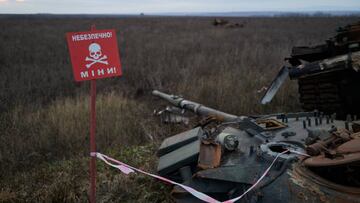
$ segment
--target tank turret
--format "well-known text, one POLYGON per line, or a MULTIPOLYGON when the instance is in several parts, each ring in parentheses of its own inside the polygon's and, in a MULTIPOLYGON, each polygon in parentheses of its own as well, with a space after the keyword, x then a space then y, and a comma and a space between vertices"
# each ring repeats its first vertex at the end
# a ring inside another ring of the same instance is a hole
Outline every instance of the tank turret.
POLYGON ((293 47, 290 58, 285 58, 289 65, 283 67, 262 99, 263 104, 270 102, 286 78, 290 77, 290 79, 298 81, 299 92, 299 96, 302 107, 305 111, 319 110, 329 115, 333 113, 337 114, 338 118, 345 119, 348 114, 353 114, 360 115, 360 100, 360 96, 354 92, 360 88, 360 23, 356 23, 345 27, 339 28, 336 35, 332 38, 328 39, 325 44, 309 47, 293 47))

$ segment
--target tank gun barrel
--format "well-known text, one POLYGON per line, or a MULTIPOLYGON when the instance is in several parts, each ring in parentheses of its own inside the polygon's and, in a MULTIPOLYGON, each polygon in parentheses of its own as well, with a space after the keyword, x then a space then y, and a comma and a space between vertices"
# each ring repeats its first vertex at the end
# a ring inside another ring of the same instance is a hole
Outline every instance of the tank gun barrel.
POLYGON ((153 95, 161 98, 167 101, 173 105, 179 108, 192 111, 193 112, 200 116, 211 116, 215 117, 219 120, 229 122, 229 121, 233 121, 239 119, 240 117, 217 110, 192 101, 186 100, 183 98, 179 96, 175 95, 170 95, 157 90, 154 90, 152 93, 153 95))

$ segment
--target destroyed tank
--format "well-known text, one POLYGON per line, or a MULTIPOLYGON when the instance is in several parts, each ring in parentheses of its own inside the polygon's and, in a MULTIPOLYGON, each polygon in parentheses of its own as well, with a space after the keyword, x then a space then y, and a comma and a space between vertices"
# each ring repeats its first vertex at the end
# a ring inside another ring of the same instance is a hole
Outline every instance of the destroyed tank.
POLYGON ((358 23, 338 28, 337 33, 334 37, 329 39, 323 44, 310 47, 293 47, 291 56, 285 59, 290 64, 283 67, 265 95, 262 100, 263 104, 269 103, 288 75, 293 80, 297 80, 299 89, 300 101, 304 110, 309 111, 316 109, 328 114, 337 113, 337 117, 345 119, 348 114, 360 115, 360 107, 360 94, 355 93, 360 86, 360 28, 360 21, 358 23))
MULTIPOLYGON (((289 77, 299 80, 300 98, 306 111, 253 116, 241 116, 229 114, 177 96, 154 90, 152 94, 169 102, 171 106, 156 113, 166 123, 189 122, 188 114, 196 114, 200 121, 191 129, 166 138, 162 143, 158 151, 159 160, 157 170, 158 174, 199 191, 221 202, 237 198, 236 202, 284 203, 291 202, 360 202, 360 122, 358 118, 357 96, 354 90, 360 87, 358 79, 357 67, 359 67, 358 55, 358 45, 353 45, 359 35, 350 34, 359 27, 349 26, 339 32, 335 40, 317 48, 294 48, 291 56, 288 60, 292 66, 284 66, 262 99, 262 103, 269 103, 285 79, 289 77), (326 95, 338 98, 335 100, 327 99, 326 95), (343 92, 341 88, 351 88, 343 92), (348 36, 345 41, 344 36, 348 36)), ((204 202, 178 186, 174 186, 171 193, 175 201, 181 203, 204 202)))

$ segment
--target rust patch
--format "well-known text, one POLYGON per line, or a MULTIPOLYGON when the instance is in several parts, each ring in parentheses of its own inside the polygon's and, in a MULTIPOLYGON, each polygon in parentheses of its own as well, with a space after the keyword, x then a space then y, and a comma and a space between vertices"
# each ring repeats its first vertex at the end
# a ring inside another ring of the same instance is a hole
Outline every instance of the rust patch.
POLYGON ((355 187, 349 187, 337 184, 329 181, 314 173, 303 165, 303 160, 301 163, 295 164, 293 169, 286 173, 290 176, 288 181, 291 186, 290 191, 295 195, 299 192, 303 192, 305 196, 309 198, 309 202, 314 201, 319 202, 330 203, 341 203, 345 202, 350 203, 360 203, 360 189, 355 187))
POLYGON ((339 153, 351 153, 360 152, 360 139, 358 138, 356 139, 354 139, 343 144, 338 147, 336 151, 339 153))
POLYGON ((314 167, 332 166, 336 166, 343 165, 353 163, 359 161, 360 161, 360 152, 356 153, 346 154, 333 158, 331 158, 325 157, 327 156, 323 154, 318 156, 309 158, 304 161, 305 166, 314 167))
POLYGON ((290 177, 289 180, 294 184, 304 189, 306 190, 304 191, 309 191, 309 193, 299 192, 297 196, 302 199, 305 200, 309 200, 310 198, 308 195, 312 194, 311 195, 318 198, 321 202, 329 202, 329 200, 327 198, 325 193, 321 191, 318 185, 314 184, 307 180, 298 173, 297 172, 293 170, 294 171, 289 171, 288 173, 290 177))
POLYGON ((220 165, 221 157, 221 146, 220 144, 207 141, 202 141, 200 145, 200 150, 198 162, 198 167, 202 169, 216 168, 217 167, 220 165))

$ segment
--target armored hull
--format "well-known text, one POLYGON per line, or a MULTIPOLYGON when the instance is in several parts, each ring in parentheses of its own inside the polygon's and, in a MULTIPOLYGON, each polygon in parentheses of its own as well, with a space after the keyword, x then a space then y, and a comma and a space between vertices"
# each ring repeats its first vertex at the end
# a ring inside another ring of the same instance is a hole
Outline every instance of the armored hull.
POLYGON ((360 115, 360 107, 357 105, 360 101, 360 96, 354 92, 360 87, 360 29, 360 24, 359 23, 339 28, 336 35, 332 38, 328 39, 325 44, 309 47, 293 47, 290 57, 284 59, 289 62, 280 71, 267 90, 261 101, 262 104, 269 103, 287 78, 298 81, 299 92, 299 96, 302 106, 305 111, 311 111, 315 109, 328 114, 336 113, 338 119, 345 119, 348 114, 360 115))
POLYGON ((354 92, 360 87, 359 59, 360 23, 355 24, 338 28, 337 33, 334 37, 327 40, 325 44, 309 47, 294 47, 291 54, 291 57, 287 59, 291 65, 290 70, 290 78, 298 81, 299 87, 300 101, 304 110, 311 111, 315 109, 329 114, 337 112, 338 118, 345 118, 347 114, 360 114, 360 108, 358 104, 360 101, 360 96, 354 92), (291 75, 292 70, 297 74, 291 75), (321 64, 327 64, 322 67, 321 64))
MULTIPOLYGON (((253 117, 236 116, 212 109, 176 96, 155 92, 156 95, 161 96, 177 106, 195 112, 206 121, 195 128, 170 137, 164 140, 159 150, 158 174, 184 184, 215 198, 220 201, 224 201, 240 195, 254 184, 278 155, 286 150, 292 151, 281 155, 274 165, 261 182, 238 202, 360 202, 360 176, 358 172, 360 168, 360 138, 358 121, 353 119, 346 121, 335 119, 335 115, 326 115, 319 111, 268 115, 253 117)), ((172 194, 176 202, 203 202, 179 187, 174 187, 172 194)))
MULTIPOLYGON (((178 96, 166 94, 155 90, 153 94, 171 103, 175 107, 167 108, 165 121, 180 121, 185 120, 183 112, 187 111, 196 114, 201 120, 195 128, 170 137, 164 140, 159 150, 158 174, 182 183, 219 200, 224 201, 241 196, 236 202, 259 202, 266 203, 275 202, 279 203, 286 202, 360 202, 360 122, 357 118, 360 114, 360 94, 355 93, 360 87, 360 24, 355 24, 339 29, 335 37, 324 44, 313 47, 294 47, 291 57, 287 59, 291 66, 284 66, 279 73, 262 99, 263 104, 269 103, 286 78, 298 80, 300 99, 304 112, 255 116, 238 116, 216 110, 178 96)), ((172 192, 175 202, 203 202, 176 185, 172 192)))

